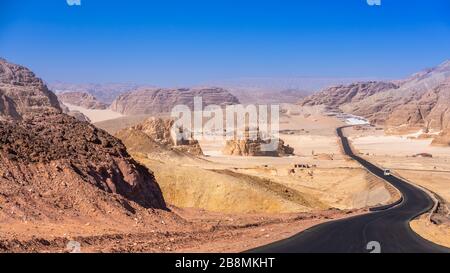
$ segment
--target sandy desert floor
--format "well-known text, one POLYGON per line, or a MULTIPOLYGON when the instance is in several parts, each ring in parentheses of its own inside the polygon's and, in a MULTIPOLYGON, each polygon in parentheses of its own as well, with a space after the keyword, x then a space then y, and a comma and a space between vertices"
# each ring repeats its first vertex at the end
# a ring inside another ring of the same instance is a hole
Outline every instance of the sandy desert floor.
POLYGON ((103 221, 98 217, 87 219, 72 218, 66 221, 44 222, 3 222, 0 226, 0 252, 41 252, 60 253, 76 251, 83 253, 93 253, 156 252, 160 253, 173 252, 240 252, 287 238, 312 226, 331 220, 354 216, 367 212, 363 210, 343 211, 331 210, 303 213, 279 214, 232 214, 214 213, 202 210, 171 207, 172 215, 168 216, 168 212, 156 212, 157 221, 153 210, 152 214, 153 224, 144 224, 140 219, 136 220, 134 215, 120 221, 103 221), (79 249, 74 249, 75 244, 79 245, 79 249))
POLYGON ((82 113, 90 119, 92 123, 100 122, 108 120, 117 119, 123 117, 123 115, 117 112, 113 111, 109 109, 100 110, 98 109, 88 109, 78 106, 66 103, 63 104, 68 107, 70 111, 78 111, 82 113))

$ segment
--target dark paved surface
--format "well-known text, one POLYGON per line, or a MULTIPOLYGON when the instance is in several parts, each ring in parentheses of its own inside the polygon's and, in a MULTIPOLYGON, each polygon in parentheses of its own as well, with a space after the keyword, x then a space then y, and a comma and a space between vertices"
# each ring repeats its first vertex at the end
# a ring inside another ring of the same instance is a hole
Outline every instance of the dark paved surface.
POLYGON ((384 176, 384 171, 376 166, 354 154, 347 139, 343 134, 342 128, 337 128, 337 134, 341 139, 344 152, 361 164, 374 174, 384 179, 400 190, 403 196, 402 202, 393 207, 368 214, 318 225, 302 232, 290 238, 248 251, 260 253, 305 253, 309 252, 318 253, 345 253, 372 252, 367 249, 367 244, 372 241, 380 242, 381 252, 432 253, 445 252, 450 254, 450 249, 437 245, 422 238, 412 231, 408 222, 417 216, 430 210, 434 204, 431 198, 423 191, 394 176, 384 176))

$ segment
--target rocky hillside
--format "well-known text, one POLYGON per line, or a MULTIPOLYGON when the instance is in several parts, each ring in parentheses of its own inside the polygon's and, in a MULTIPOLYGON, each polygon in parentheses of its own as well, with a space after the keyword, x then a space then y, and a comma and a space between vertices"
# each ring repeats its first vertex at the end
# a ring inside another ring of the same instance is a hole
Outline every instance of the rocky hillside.
POLYGON ((25 219, 55 218, 69 211, 74 215, 83 216, 92 215, 92 211, 100 211, 106 214, 107 210, 116 211, 120 210, 132 212, 136 209, 130 204, 135 204, 140 208, 166 209, 166 205, 158 185, 152 173, 145 167, 133 160, 120 140, 86 122, 82 122, 61 112, 55 95, 37 78, 28 69, 2 61, 0 77, 2 81, 2 90, 6 90, 8 100, 17 114, 0 122, 0 216, 25 219))
POLYGON ((398 86, 392 83, 382 82, 359 82, 357 83, 353 83, 349 85, 340 85, 331 87, 324 90, 319 93, 310 96, 304 99, 302 102, 303 105, 325 105, 332 109, 337 109, 341 106, 345 104, 353 103, 357 103, 373 95, 387 90, 394 89, 398 88, 398 86))
POLYGON ((46 111, 62 112, 61 111, 57 97, 50 91, 48 89, 41 79, 37 78, 29 69, 21 66, 9 63, 5 60, 0 58, 0 120, 19 120, 27 116, 46 111))
POLYGON ((18 187, 23 184, 33 187, 38 184, 44 187, 63 175, 68 176, 75 180, 81 180, 106 192, 118 194, 145 207, 165 208, 164 202, 152 174, 145 168, 136 163, 128 154, 125 147, 119 140, 87 123, 78 121, 74 118, 63 114, 37 114, 16 123, 0 122, 0 133, 1 157, 0 164, 3 170, 2 179, 8 180, 1 185, 6 189, 18 187), (49 174, 49 180, 33 180, 33 169, 39 166, 48 166, 49 174))
POLYGON ((127 115, 139 115, 148 114, 167 113, 171 112, 172 108, 177 105, 185 105, 193 109, 194 97, 202 97, 203 103, 204 106, 211 105, 223 105, 238 104, 239 100, 225 89, 219 88, 200 88, 196 89, 139 89, 119 96, 111 105, 111 110, 127 115))
POLYGON ((69 104, 82 107, 88 109, 104 109, 108 108, 108 105, 104 103, 100 102, 92 95, 88 93, 84 92, 64 92, 57 95, 61 102, 69 104))
POLYGON ((368 118, 373 123, 386 126, 387 129, 393 132, 401 132, 416 131, 422 129, 426 132, 433 131, 440 131, 450 127, 450 62, 447 61, 437 67, 417 73, 406 79, 392 82, 366 82, 328 88, 317 94, 308 97, 301 101, 301 105, 325 105, 330 109, 339 110, 368 118))
POLYGON ((168 150, 172 150, 187 154, 198 156, 203 154, 202 150, 197 140, 181 138, 179 141, 177 137, 178 132, 173 131, 172 128, 174 121, 170 119, 155 118, 153 117, 139 124, 126 129, 121 130, 115 135, 121 139, 130 151, 143 153, 147 154, 156 152, 160 153, 168 150))

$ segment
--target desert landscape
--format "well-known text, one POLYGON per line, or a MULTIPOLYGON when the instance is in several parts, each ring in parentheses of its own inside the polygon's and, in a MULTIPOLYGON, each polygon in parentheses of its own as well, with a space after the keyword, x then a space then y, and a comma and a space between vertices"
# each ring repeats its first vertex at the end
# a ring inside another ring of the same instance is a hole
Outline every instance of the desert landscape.
POLYGON ((369 213, 369 209, 399 202, 402 196, 396 188, 344 154, 336 129, 343 126, 354 150, 363 158, 424 189, 435 202, 436 206, 431 213, 423 214, 410 223, 413 230, 425 239, 450 248, 450 145, 448 138, 450 116, 449 61, 400 81, 386 82, 361 82, 328 88, 292 103, 280 103, 280 142, 274 151, 267 153, 260 150, 266 139, 251 140, 247 135, 239 139, 175 138, 173 129, 175 122, 169 111, 176 105, 185 104, 192 109, 194 96, 202 96, 203 104, 224 107, 240 103, 239 98, 223 88, 213 87, 168 89, 136 86, 133 90, 118 84, 116 99, 94 96, 111 87, 54 84, 60 88, 54 92, 29 69, 0 59, 0 252, 70 252, 70 242, 79 242, 82 252, 241 252, 287 238, 317 224, 369 213), (388 106, 392 100, 398 105, 388 106))

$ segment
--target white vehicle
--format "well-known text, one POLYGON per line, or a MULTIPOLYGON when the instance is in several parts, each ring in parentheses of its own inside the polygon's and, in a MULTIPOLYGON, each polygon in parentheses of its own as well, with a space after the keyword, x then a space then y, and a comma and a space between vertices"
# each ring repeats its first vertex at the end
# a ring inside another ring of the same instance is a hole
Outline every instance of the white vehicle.
POLYGON ((389 169, 385 169, 384 172, 384 176, 391 176, 391 171, 389 169))

